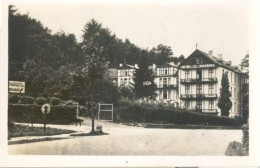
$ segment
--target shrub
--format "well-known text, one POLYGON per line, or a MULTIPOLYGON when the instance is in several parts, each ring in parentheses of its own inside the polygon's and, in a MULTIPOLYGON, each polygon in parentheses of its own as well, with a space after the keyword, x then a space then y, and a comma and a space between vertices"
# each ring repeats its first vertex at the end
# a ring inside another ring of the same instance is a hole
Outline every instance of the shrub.
POLYGON ((243 124, 243 120, 237 118, 219 117, 221 116, 211 115, 202 114, 189 110, 182 109, 180 108, 176 108, 170 105, 168 107, 167 105, 160 107, 158 107, 158 105, 151 104, 149 105, 150 106, 139 103, 133 102, 127 101, 129 102, 120 102, 116 112, 116 115, 117 121, 122 122, 135 122, 156 123, 160 122, 163 123, 184 124, 206 125, 227 126, 240 126, 243 124))
POLYGON ((10 94, 8 98, 9 103, 11 103, 15 104, 19 102, 20 96, 16 94, 10 94))
POLYGON ((47 104, 47 99, 43 97, 39 97, 35 100, 36 104, 41 105, 45 104, 46 102, 47 104))
POLYGON ((33 97, 29 96, 23 96, 20 98, 20 102, 18 103, 23 104, 33 104, 35 99, 33 97))
POLYGON ((51 97, 50 100, 51 105, 59 105, 62 101, 62 100, 56 97, 51 97))
MULTIPOLYGON (((43 123, 43 115, 41 111, 41 105, 27 104, 9 104, 8 107, 8 118, 12 121, 19 122, 23 122, 28 123, 26 122, 39 123, 43 123)), ((58 106, 51 106, 51 108, 50 112, 46 117, 47 123, 58 124, 67 124, 73 122, 74 119, 76 115, 76 107, 70 106, 60 105, 56 105, 58 106)))
POLYGON ((73 100, 69 100, 64 103, 67 105, 72 106, 76 104, 76 101, 73 100))
POLYGON ((243 125, 242 130, 243 128, 243 137, 242 142, 243 146, 247 153, 248 151, 249 153, 249 128, 248 124, 244 124, 246 125, 243 125))

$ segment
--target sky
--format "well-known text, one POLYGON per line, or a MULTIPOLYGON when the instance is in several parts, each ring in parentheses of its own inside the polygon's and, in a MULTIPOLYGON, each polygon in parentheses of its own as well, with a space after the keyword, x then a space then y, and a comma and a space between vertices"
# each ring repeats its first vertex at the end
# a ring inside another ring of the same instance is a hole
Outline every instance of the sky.
POLYGON ((172 49, 175 57, 182 54, 186 57, 190 55, 196 48, 196 42, 199 49, 206 52, 213 49, 213 55, 222 54, 225 61, 232 61, 232 65, 238 65, 249 50, 249 5, 245 3, 212 3, 203 1, 205 3, 191 3, 151 4, 100 4, 42 4, 24 3, 14 4, 20 13, 28 13, 30 17, 37 19, 45 26, 52 30, 53 33, 62 30, 67 33, 74 33, 79 41, 81 41, 82 30, 85 24, 93 18, 116 34, 118 38, 123 39, 128 38, 131 42, 144 49, 150 49, 160 44, 169 45, 172 49))

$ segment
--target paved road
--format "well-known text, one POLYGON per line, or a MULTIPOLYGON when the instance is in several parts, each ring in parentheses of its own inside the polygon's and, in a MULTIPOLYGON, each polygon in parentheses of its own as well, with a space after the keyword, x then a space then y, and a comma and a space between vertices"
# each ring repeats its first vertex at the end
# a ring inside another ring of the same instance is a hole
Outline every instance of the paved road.
POLYGON ((81 137, 76 137, 69 139, 58 140, 32 143, 15 145, 9 145, 9 154, 19 154, 42 155, 40 154, 49 155, 223 155, 230 141, 237 141, 241 142, 242 136, 242 130, 206 130, 200 129, 196 130, 184 129, 158 129, 132 128, 126 128, 122 127, 120 128, 108 128, 103 131, 107 132, 110 135, 81 137))

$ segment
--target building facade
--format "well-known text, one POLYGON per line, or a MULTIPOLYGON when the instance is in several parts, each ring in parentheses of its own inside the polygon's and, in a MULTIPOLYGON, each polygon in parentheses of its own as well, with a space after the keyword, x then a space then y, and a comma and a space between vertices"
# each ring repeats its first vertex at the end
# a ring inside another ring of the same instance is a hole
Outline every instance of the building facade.
MULTIPOLYGON (((156 101, 171 103, 178 107, 189 109, 193 109, 204 114, 221 115, 221 112, 217 105, 220 94, 221 82, 223 73, 227 73, 230 87, 229 87, 231 95, 232 107, 230 111, 230 117, 242 117, 242 109, 244 108, 242 104, 244 94, 248 94, 248 92, 242 92, 242 88, 248 83, 248 73, 243 73, 239 71, 237 66, 232 66, 230 60, 229 62, 223 61, 221 53, 217 57, 213 55, 213 51, 209 51, 209 54, 197 49, 179 65, 171 63, 166 63, 159 65, 154 64, 148 67, 153 70, 154 77, 154 81, 157 87, 156 92, 156 101)), ((138 64, 132 65, 124 63, 125 64, 120 64, 117 70, 117 85, 119 86, 133 87, 133 77, 136 69, 138 69, 138 64)))
POLYGON ((164 64, 157 66, 157 68, 154 64, 153 67, 155 67, 154 80, 157 87, 156 94, 157 95, 156 98, 157 101, 161 101, 167 103, 174 103, 177 107, 179 103, 178 82, 178 67, 170 63, 164 63, 164 64))
POLYGON ((124 64, 119 64, 118 71, 117 70, 118 76, 117 74, 118 79, 117 80, 117 84, 119 87, 122 86, 128 87, 132 87, 134 82, 133 80, 134 74, 136 69, 138 69, 138 65, 137 64, 133 65, 128 65, 130 64, 122 63, 124 64))
POLYGON ((206 114, 212 114, 221 115, 221 112, 217 105, 218 100, 221 86, 221 81, 223 73, 227 72, 230 86, 231 97, 230 98, 232 102, 232 107, 230 111, 230 117, 241 117, 240 100, 240 79, 241 73, 237 67, 231 66, 231 62, 226 62, 222 59, 222 55, 218 55, 218 57, 213 56, 211 51, 208 53, 199 50, 195 50, 188 58, 183 61, 179 67, 179 74, 180 84, 179 86, 180 104, 182 108, 194 109, 206 114))

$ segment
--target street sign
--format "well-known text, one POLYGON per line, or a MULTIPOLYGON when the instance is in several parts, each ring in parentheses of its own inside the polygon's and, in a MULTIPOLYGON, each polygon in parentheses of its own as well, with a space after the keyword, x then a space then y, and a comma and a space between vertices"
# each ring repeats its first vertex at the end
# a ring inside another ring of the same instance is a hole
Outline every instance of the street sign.
POLYGON ((25 82, 17 81, 9 81, 9 92, 12 93, 25 93, 25 82))
POLYGON ((50 111, 50 105, 48 104, 44 104, 41 108, 41 110, 44 115, 44 133, 46 130, 46 116, 50 111))
POLYGON ((41 108, 42 113, 44 114, 48 114, 50 111, 50 105, 48 104, 44 104, 41 108))

